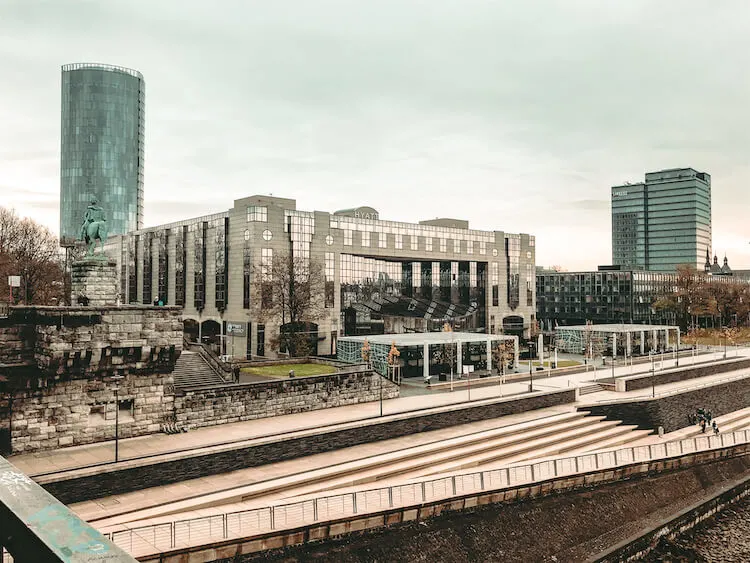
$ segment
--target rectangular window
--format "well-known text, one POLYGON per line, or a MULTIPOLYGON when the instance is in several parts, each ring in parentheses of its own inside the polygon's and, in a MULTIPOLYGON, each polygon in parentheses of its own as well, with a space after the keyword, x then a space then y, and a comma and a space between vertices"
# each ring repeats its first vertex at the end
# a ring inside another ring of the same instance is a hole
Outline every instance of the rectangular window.
POLYGON ((461 241, 457 239, 454 239, 454 253, 458 254, 461 250, 461 241))
POLYGON ((267 222, 267 206, 247 206, 247 222, 267 222))
POLYGON ((261 294, 261 308, 270 308, 273 304, 273 250, 269 248, 261 248, 261 282, 260 286, 261 294))
POLYGON ((263 357, 265 354, 265 324, 257 324, 257 345, 256 347, 257 355, 263 357))
POLYGON ((425 250, 429 252, 433 251, 432 244, 433 246, 433 241, 432 237, 426 237, 425 240, 425 250))
POLYGON ((415 251, 418 250, 418 236, 414 235, 411 235, 410 238, 411 246, 411 250, 415 251))
POLYGON ((466 253, 469 254, 473 254, 473 241, 470 240, 466 242, 466 253))
POLYGON ((361 232, 361 246, 364 247, 369 247, 370 245, 370 232, 368 231, 365 231, 361 232))
POLYGON ((335 303, 335 275, 334 252, 325 252, 325 308, 333 308, 335 303))
POLYGON ((447 239, 443 238, 440 238, 440 252, 447 252, 447 239))
POLYGON ((482 255, 486 255, 486 242, 484 241, 480 241, 479 244, 479 254, 482 255))
POLYGON ((383 232, 379 232, 381 233, 378 233, 378 243, 379 248, 387 248, 387 234, 383 232))
POLYGON ((395 234, 395 248, 398 249, 403 249, 403 235, 401 234, 395 234))
POLYGON ((492 298, 492 306, 499 306, 499 281, 500 277, 499 272, 499 263, 494 261, 491 265, 491 276, 492 298))
POLYGON ((347 246, 352 246, 353 232, 351 229, 347 229, 345 230, 344 231, 344 242, 343 244, 347 246))
POLYGON ((243 309, 250 309, 251 295, 251 285, 252 263, 252 254, 251 249, 247 243, 243 250, 243 309))

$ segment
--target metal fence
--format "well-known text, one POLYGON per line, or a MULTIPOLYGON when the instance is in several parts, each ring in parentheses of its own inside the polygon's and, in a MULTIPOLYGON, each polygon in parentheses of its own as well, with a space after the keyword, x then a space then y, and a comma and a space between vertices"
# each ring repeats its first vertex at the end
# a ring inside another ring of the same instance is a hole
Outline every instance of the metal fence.
POLYGON ((160 553, 172 549, 205 544, 237 537, 248 537, 275 530, 285 529, 449 498, 461 495, 508 488, 559 477, 708 450, 750 442, 750 429, 717 435, 703 435, 677 441, 622 448, 542 461, 466 474, 449 476, 393 486, 320 497, 295 502, 145 526, 104 534, 116 544, 136 556, 160 553))

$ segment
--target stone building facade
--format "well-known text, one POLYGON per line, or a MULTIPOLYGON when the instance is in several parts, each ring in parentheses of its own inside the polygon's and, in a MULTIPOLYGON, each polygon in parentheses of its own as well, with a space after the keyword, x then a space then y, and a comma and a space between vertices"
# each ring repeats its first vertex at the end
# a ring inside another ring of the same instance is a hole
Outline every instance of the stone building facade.
POLYGON ((290 251, 322 265, 326 280, 319 290, 325 297, 325 310, 314 320, 318 355, 334 354, 338 336, 438 329, 447 321, 457 329, 491 333, 527 334, 535 318, 535 239, 531 235, 469 229, 468 221, 441 219, 411 223, 380 220, 377 210, 365 206, 333 213, 297 210, 295 200, 265 196, 253 196, 236 200, 232 208, 224 212, 137 231, 108 240, 107 254, 118 263, 122 302, 133 304, 161 303, 182 307, 186 330, 192 338, 213 343, 220 353, 242 358, 275 356, 268 343, 280 332, 281 319, 261 320, 254 311, 258 270, 263 261, 290 251))

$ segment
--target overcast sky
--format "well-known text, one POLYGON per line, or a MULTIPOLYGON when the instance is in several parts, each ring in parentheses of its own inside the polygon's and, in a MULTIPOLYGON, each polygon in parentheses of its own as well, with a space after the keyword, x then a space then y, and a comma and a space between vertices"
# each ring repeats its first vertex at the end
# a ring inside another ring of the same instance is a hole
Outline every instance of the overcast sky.
POLYGON ((410 221, 446 216, 468 219, 474 228, 536 234, 538 264, 581 269, 611 262, 610 185, 642 180, 646 171, 687 166, 712 174, 714 247, 719 256, 728 253, 731 266, 750 268, 750 161, 750 3, 746 0, 448 0, 0 0, 0 203, 37 219, 57 232, 59 217, 60 65, 74 62, 102 62, 141 70, 146 82, 145 225, 153 225, 227 209, 236 198, 259 193, 295 198, 299 209, 329 211, 366 204, 378 209, 382 219, 410 221))

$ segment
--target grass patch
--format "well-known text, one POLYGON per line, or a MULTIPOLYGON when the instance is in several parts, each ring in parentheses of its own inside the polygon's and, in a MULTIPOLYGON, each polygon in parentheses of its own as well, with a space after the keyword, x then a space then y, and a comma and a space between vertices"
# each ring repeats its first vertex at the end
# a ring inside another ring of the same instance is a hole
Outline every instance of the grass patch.
POLYGON ((302 364, 278 364, 269 366, 255 367, 248 367, 240 369, 242 373, 275 378, 288 378, 290 369, 295 371, 295 377, 304 377, 330 374, 335 373, 336 369, 332 366, 323 364, 304 363, 302 364))

